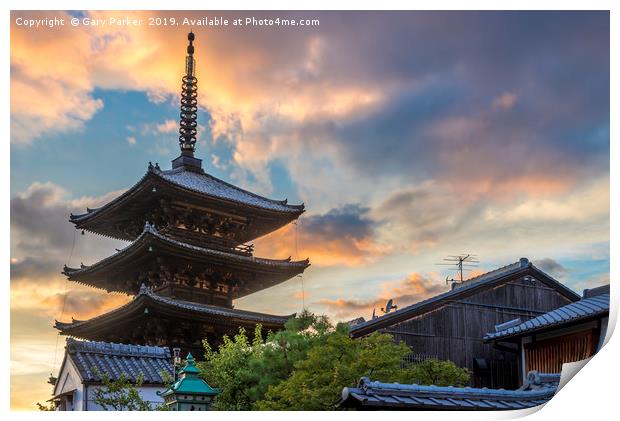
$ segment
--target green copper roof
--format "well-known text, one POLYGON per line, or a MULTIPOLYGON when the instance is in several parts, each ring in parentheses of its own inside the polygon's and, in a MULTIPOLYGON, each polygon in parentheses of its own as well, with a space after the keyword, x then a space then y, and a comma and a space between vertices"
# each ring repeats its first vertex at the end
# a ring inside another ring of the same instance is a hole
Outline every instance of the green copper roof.
POLYGON ((189 353, 186 360, 186 364, 179 373, 180 375, 185 374, 194 374, 198 375, 200 374, 200 370, 196 367, 194 358, 193 357, 191 353, 189 353))
POLYGON ((190 352, 187 357, 185 366, 180 370, 179 374, 180 378, 168 389, 161 394, 161 396, 166 396, 172 394, 182 394, 203 395, 214 396, 220 393, 220 391, 209 386, 203 379, 199 377, 200 370, 196 367, 194 359, 190 352))

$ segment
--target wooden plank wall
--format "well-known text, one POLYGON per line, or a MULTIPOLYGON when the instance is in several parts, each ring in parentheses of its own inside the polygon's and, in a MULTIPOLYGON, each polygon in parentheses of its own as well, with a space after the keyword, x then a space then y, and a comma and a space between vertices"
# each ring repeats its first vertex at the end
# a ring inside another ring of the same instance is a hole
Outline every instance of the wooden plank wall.
POLYGON ((524 348, 525 352, 525 358, 526 372, 533 370, 550 373, 560 373, 563 363, 579 361, 590 357, 595 354, 596 345, 598 341, 598 335, 593 328, 588 330, 541 341, 525 344, 524 348))
POLYGON ((482 339, 485 333, 494 331, 494 325, 518 318, 524 321, 571 302, 557 291, 536 280, 532 282, 519 279, 497 286, 482 290, 474 295, 459 300, 446 302, 444 306, 422 315, 391 326, 381 331, 392 333, 397 341, 403 341, 411 348, 413 353, 436 356, 437 358, 450 360, 462 367, 466 367, 473 373, 471 385, 477 387, 487 387, 513 389, 519 386, 518 375, 518 358, 516 353, 499 351, 490 344, 484 344, 482 339), (487 370, 474 369, 474 358, 485 358, 487 363, 487 370))

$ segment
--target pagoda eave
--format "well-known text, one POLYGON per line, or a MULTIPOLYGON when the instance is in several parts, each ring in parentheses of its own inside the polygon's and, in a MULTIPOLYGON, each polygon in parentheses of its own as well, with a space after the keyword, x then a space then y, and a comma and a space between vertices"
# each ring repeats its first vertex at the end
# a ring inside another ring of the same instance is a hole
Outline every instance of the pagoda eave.
POLYGON ((297 219, 304 211, 304 205, 289 205, 286 200, 280 201, 264 198, 236 187, 205 173, 197 173, 193 171, 177 170, 164 171, 151 166, 143 177, 132 187, 116 198, 101 207, 93 209, 88 208, 85 214, 71 214, 69 219, 76 228, 113 238, 130 241, 135 239, 147 213, 159 205, 159 200, 164 199, 171 203, 192 203, 199 209, 218 217, 230 218, 242 225, 250 220, 254 221, 248 229, 235 233, 235 240, 240 243, 247 242, 273 231, 297 219))
POLYGON ((303 272, 309 265, 309 260, 291 261, 290 258, 281 260, 267 259, 210 249, 181 242, 162 235, 153 227, 147 224, 142 234, 133 243, 109 257, 89 266, 83 265, 79 268, 64 267, 63 273, 70 280, 105 290, 130 294, 136 294, 140 286, 139 274, 157 269, 163 260, 177 264, 208 270, 220 270, 229 274, 231 281, 242 283, 230 298, 236 299, 283 282, 303 272))
POLYGON ((54 326, 61 335, 77 337, 82 339, 97 340, 110 337, 123 332, 122 325, 145 320, 149 318, 184 321, 211 326, 210 330, 227 330, 234 332, 240 327, 251 328, 259 323, 265 330, 281 330, 288 319, 295 317, 295 314, 280 316, 234 309, 230 309, 178 300, 160 296, 143 287, 141 292, 130 302, 108 312, 84 321, 73 320, 72 322, 66 322, 56 321, 54 326))

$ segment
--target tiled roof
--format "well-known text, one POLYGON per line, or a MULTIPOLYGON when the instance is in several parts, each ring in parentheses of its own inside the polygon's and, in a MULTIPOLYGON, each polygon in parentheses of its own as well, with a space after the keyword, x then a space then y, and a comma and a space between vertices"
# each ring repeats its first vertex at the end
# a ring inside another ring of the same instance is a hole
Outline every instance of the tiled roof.
POLYGON ((188 171, 182 168, 163 171, 155 169, 155 173, 164 179, 181 187, 212 196, 261 208, 282 212, 298 212, 304 209, 304 204, 296 205, 288 205, 286 200, 279 201, 266 198, 242 189, 210 175, 204 172, 200 173, 192 171, 188 171))
POLYGON ((140 374, 142 374, 144 384, 164 385, 166 382, 163 373, 172 376, 172 368, 170 352, 167 347, 147 346, 88 341, 81 341, 68 337, 66 344, 67 355, 75 366, 84 382, 100 382, 105 374, 112 380, 118 379, 123 375, 130 381, 135 382, 140 374))
POLYGON ((71 214, 70 220, 75 223, 86 220, 107 209, 118 205, 127 199, 149 179, 156 178, 172 184, 177 187, 207 196, 215 197, 221 199, 266 210, 294 214, 298 214, 304 212, 304 204, 294 205, 289 205, 286 200, 280 201, 266 198, 235 186, 208 174, 204 172, 199 173, 181 168, 169 170, 162 170, 155 166, 149 165, 148 171, 135 185, 108 203, 98 208, 87 208, 87 212, 82 214, 71 214))
POLYGON ((290 318, 295 316, 295 314, 280 316, 237 309, 231 309, 223 307, 186 301, 166 297, 155 294, 150 289, 143 287, 140 291, 140 295, 147 295, 155 301, 182 309, 185 309, 207 314, 219 315, 225 317, 236 318, 256 322, 269 322, 279 324, 284 324, 290 318))
POLYGON ((286 316, 280 316, 228 308, 185 301, 161 296, 156 294, 143 285, 138 293, 133 300, 115 309, 101 315, 92 318, 88 320, 74 320, 70 323, 56 321, 55 328, 66 334, 71 334, 74 329, 80 329, 87 326, 96 324, 115 315, 130 311, 146 299, 146 303, 160 304, 177 311, 187 313, 187 317, 192 317, 191 312, 197 313, 209 316, 228 318, 232 321, 239 320, 252 323, 270 323, 279 325, 283 325, 289 318, 294 317, 294 314, 286 316))
POLYGON ((147 222, 141 235, 134 241, 127 246, 116 253, 92 265, 87 266, 85 265, 79 268, 72 268, 65 266, 63 273, 69 276, 74 276, 80 273, 87 273, 99 268, 110 264, 114 262, 122 256, 140 245, 142 241, 146 239, 150 236, 183 250, 189 250, 204 256, 222 258, 233 261, 268 267, 283 268, 298 268, 303 271, 309 264, 309 259, 297 261, 291 261, 290 258, 286 259, 273 259, 261 258, 202 247, 175 240, 162 234, 152 225, 147 222))
POLYGON ((101 284, 91 280, 92 276, 98 276, 121 262, 126 262, 130 259, 135 259, 135 254, 150 244, 161 244, 174 247, 180 255, 194 254, 195 258, 212 262, 237 263, 242 264, 260 273, 269 273, 273 282, 283 282, 295 275, 303 272, 310 264, 309 259, 293 261, 289 259, 268 259, 197 246, 173 239, 158 232, 154 226, 147 222, 141 235, 127 246, 116 253, 91 265, 83 265, 78 268, 64 267, 63 272, 70 280, 83 283, 100 288, 109 288, 108 284, 101 284), (274 276, 274 272, 279 275, 274 276))
POLYGON ((551 327, 555 327, 569 323, 571 323, 609 313, 610 293, 606 293, 588 298, 569 304, 522 323, 497 332, 488 333, 484 336, 484 340, 488 342, 492 340, 503 339, 510 337, 519 336, 551 327))
POLYGON ((523 258, 519 261, 467 280, 459 284, 455 284, 451 290, 387 314, 355 325, 351 327, 350 332, 353 334, 360 331, 374 328, 378 329, 391 323, 397 323, 404 317, 409 317, 423 311, 430 306, 440 303, 445 300, 452 299, 464 294, 476 288, 499 281, 506 277, 531 268, 538 272, 543 276, 550 280, 557 288, 565 292, 567 296, 578 298, 577 294, 557 281, 545 274, 529 262, 527 258, 523 258))
POLYGON ((518 390, 513 390, 461 387, 444 387, 410 384, 384 383, 362 378, 356 388, 344 388, 339 406, 369 409, 434 410, 501 410, 522 409, 537 406, 545 403, 553 397, 560 379, 559 374, 540 374, 536 372, 530 372, 526 384, 518 390))

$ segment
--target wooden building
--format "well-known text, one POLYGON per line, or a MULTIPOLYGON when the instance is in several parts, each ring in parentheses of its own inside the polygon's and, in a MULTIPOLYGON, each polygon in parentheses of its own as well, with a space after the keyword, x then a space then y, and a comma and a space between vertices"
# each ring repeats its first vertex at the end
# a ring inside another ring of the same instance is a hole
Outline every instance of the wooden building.
POLYGON ((450 291, 370 320, 351 326, 350 333, 351 337, 359 337, 378 331, 392 334, 396 340, 406 343, 412 350, 411 361, 433 358, 452 361, 458 365, 469 369, 472 373, 471 386, 495 388, 516 389, 520 384, 517 355, 513 349, 501 349, 484 343, 483 336, 498 325, 516 318, 529 319, 578 300, 580 296, 532 264, 526 257, 517 262, 460 283, 455 283, 450 291))
POLYGON ((609 285, 584 291, 584 296, 581 300, 553 310, 530 320, 523 322, 519 319, 512 321, 485 335, 484 340, 497 348, 506 349, 512 348, 518 350, 520 370, 521 374, 533 370, 537 370, 552 373, 561 373, 563 363, 575 362, 586 359, 594 355, 600 348, 604 341, 607 329, 610 302, 609 285))
POLYGON ((109 257, 91 265, 77 268, 65 267, 63 272, 69 280, 111 292, 120 292, 135 296, 131 302, 107 313, 87 320, 57 321, 55 326, 61 334, 89 340, 175 347, 198 356, 203 355, 202 341, 206 339, 216 347, 223 335, 237 333, 241 326, 251 333, 259 323, 265 331, 281 329, 290 315, 272 315, 233 309, 233 300, 281 283, 303 272, 309 265, 309 260, 293 261, 289 258, 278 260, 255 257, 251 241, 296 220, 304 211, 304 205, 291 205, 285 200, 272 200, 242 189, 204 172, 201 160, 194 156, 197 124, 197 80, 195 75, 194 34, 189 33, 186 60, 186 72, 182 82, 179 144, 181 153, 172 163, 172 168, 167 171, 149 163, 147 172, 133 187, 103 206, 80 215, 71 215, 70 221, 79 229, 130 242, 128 246, 109 257))

